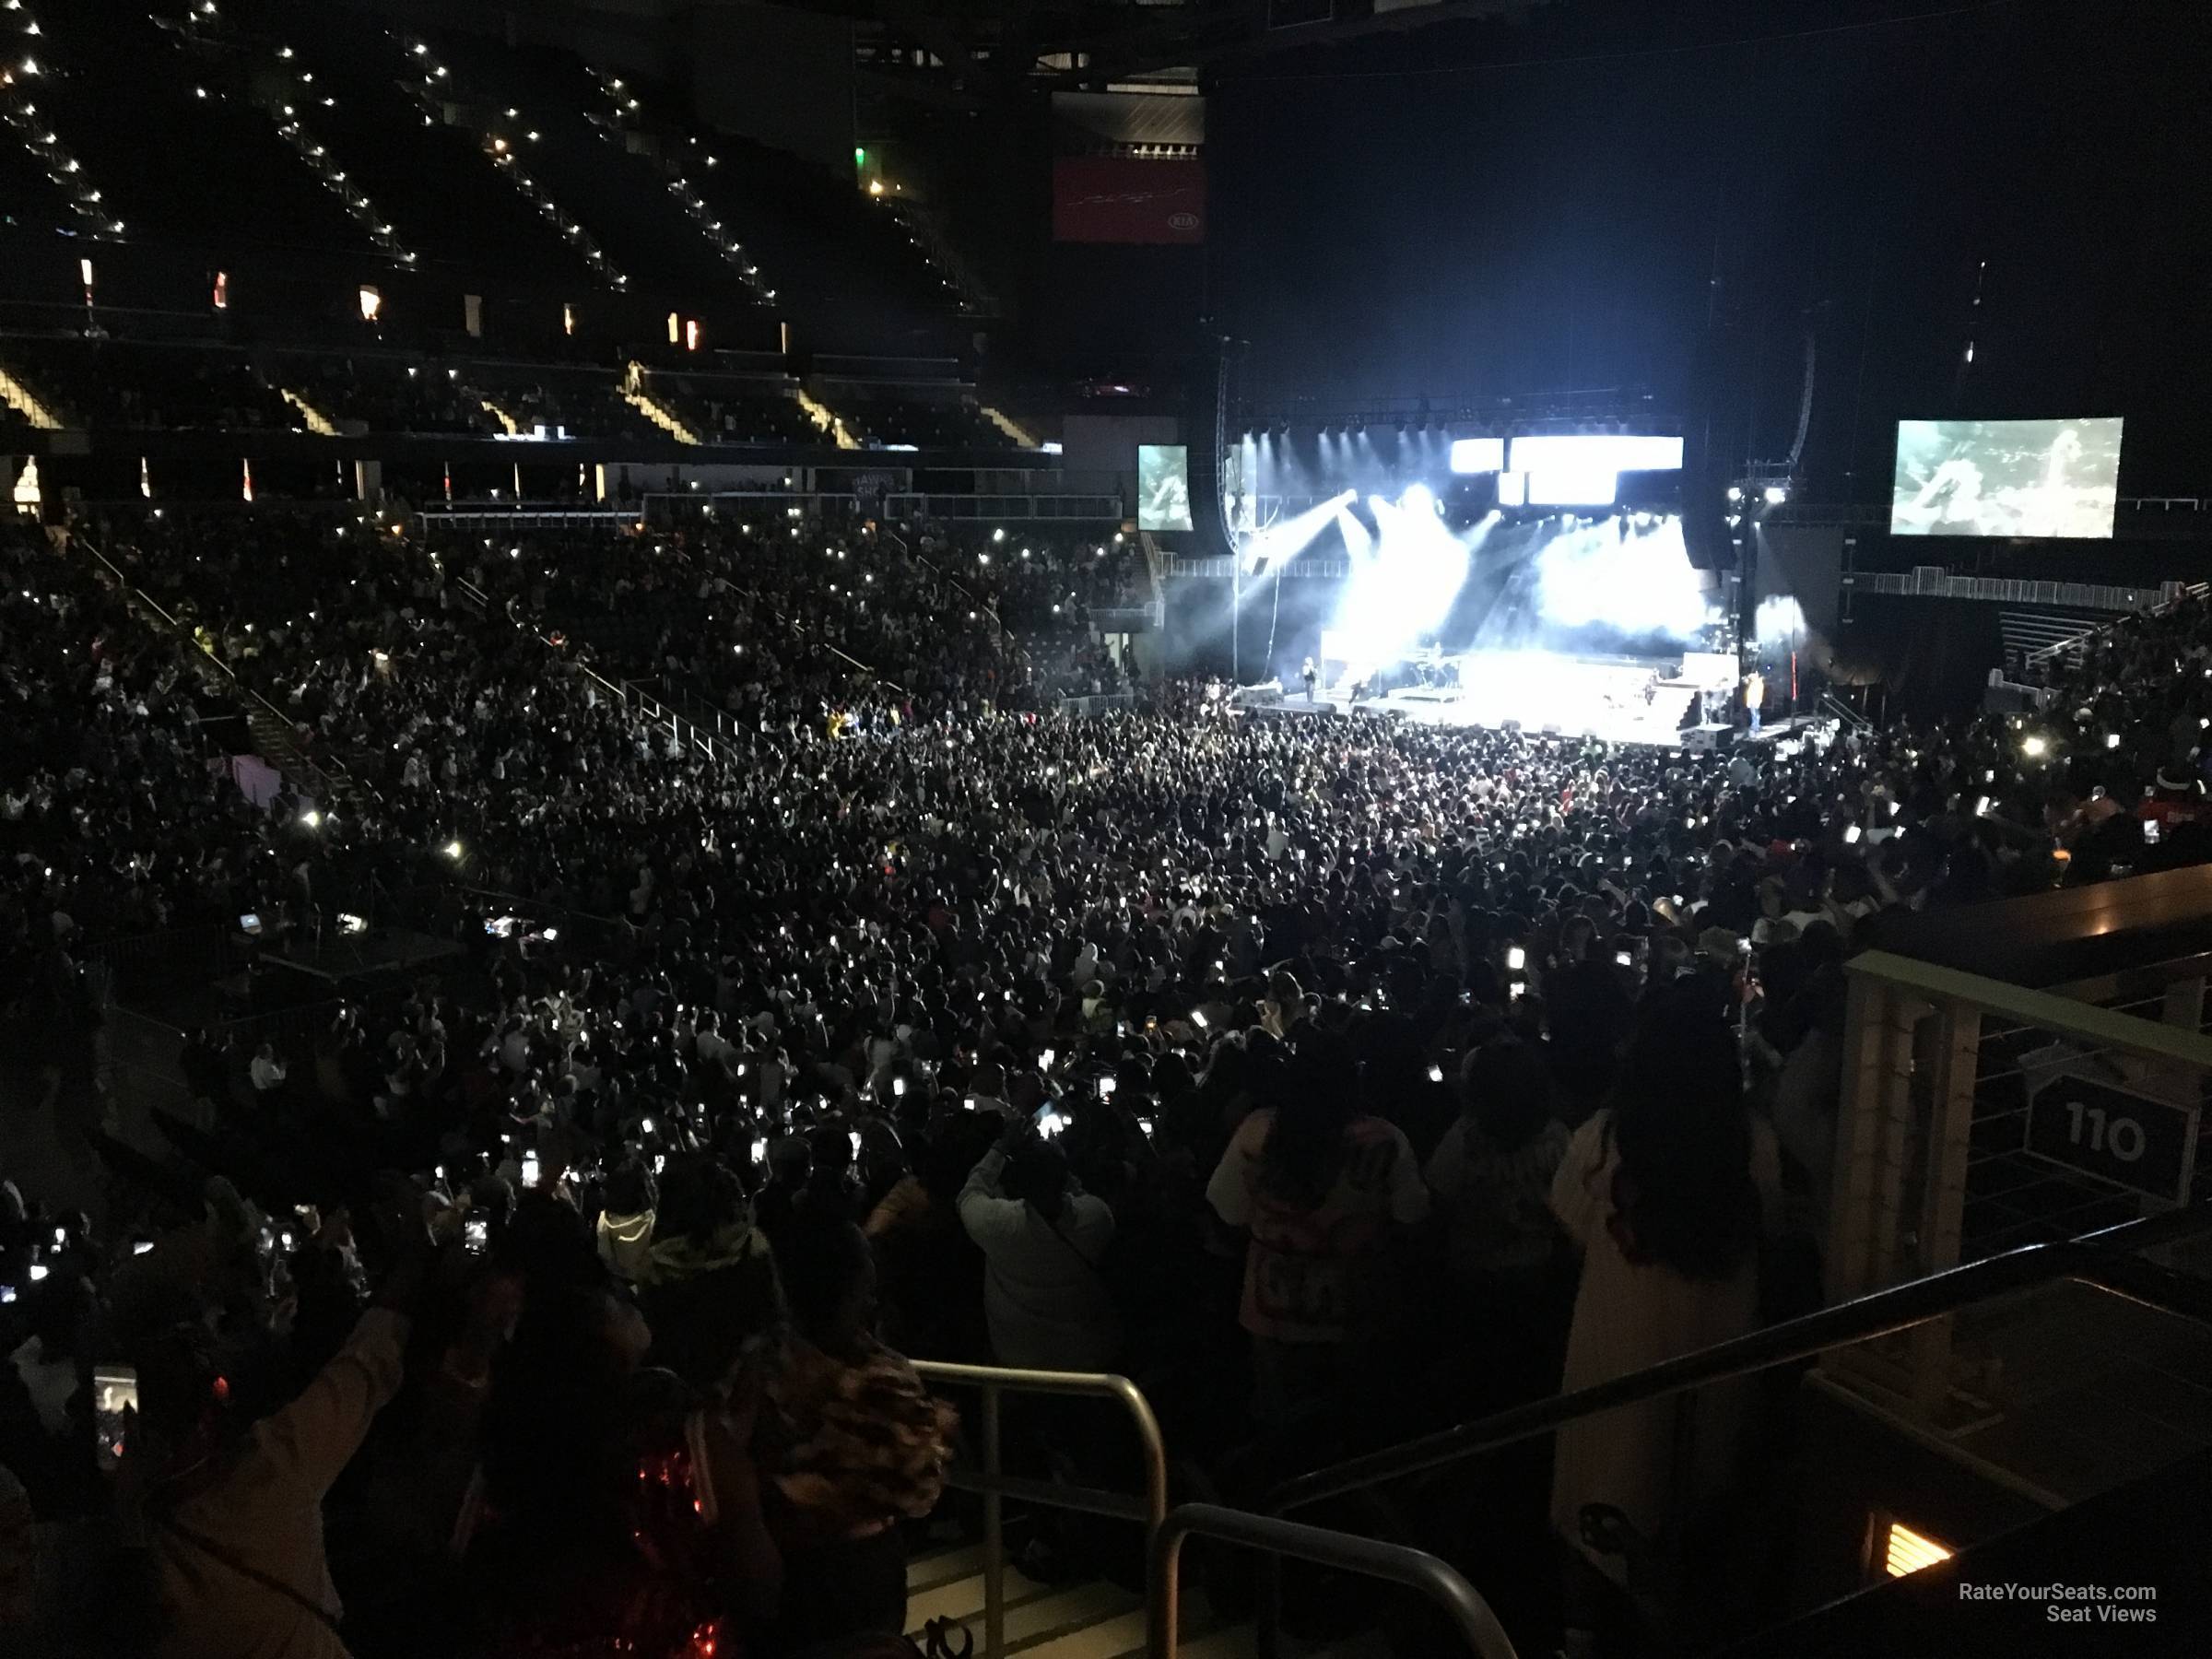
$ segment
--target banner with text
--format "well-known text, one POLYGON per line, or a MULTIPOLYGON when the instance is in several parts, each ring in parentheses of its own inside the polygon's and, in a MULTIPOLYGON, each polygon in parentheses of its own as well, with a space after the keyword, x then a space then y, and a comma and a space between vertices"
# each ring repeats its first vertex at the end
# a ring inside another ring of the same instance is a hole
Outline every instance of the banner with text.
POLYGON ((1206 179, 1203 162, 1194 159, 1150 160, 1088 157, 1055 159, 1053 235, 1061 242, 1197 244, 1205 238, 1206 179))

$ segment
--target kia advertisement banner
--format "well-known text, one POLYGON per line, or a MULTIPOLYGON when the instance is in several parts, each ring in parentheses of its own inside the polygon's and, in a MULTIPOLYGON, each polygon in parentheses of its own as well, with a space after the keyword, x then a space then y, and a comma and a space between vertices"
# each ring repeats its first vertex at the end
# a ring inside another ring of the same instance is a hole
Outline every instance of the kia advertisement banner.
POLYGON ((1067 242, 1197 244, 1205 239, 1206 181, 1203 162, 1194 159, 1140 160, 1113 158, 1060 158, 1054 163, 1054 237, 1067 242))

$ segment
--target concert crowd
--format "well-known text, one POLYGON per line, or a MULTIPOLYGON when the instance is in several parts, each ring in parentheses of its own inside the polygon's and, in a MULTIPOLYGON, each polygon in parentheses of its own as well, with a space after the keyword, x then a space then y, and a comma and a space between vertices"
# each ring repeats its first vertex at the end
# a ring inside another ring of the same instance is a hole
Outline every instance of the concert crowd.
MULTIPOLYGON (((1358 716, 1240 712, 1105 651, 1086 618, 1145 598, 1141 558, 1114 538, 711 519, 623 535, 406 535, 371 519, 148 513, 127 522, 0 531, 6 1138, 0 1223, 0 1635, 13 1652, 302 1655, 853 1653, 901 1646, 909 1553, 972 1535, 976 1512, 947 1481, 977 1453, 972 1401, 927 1387, 913 1359, 1127 1373, 1159 1407, 1180 1483, 1238 1501, 1333 1458, 1702 1347, 1818 1303, 1849 957, 1905 914, 2204 858, 2212 624, 2199 601, 2112 629, 2024 715, 1804 735, 1710 757, 1358 716), (119 1063, 118 941, 200 930, 249 955, 409 933, 459 947, 427 967, 274 1015, 180 998, 172 1094, 150 1118, 119 1063), (279 783, 229 762, 275 733, 279 783)), ((1784 1421, 1765 1394, 1704 1390, 1689 1460, 1675 1409, 1618 1411, 1562 1433, 1545 1467, 1505 1466, 1421 1500, 1424 1524, 1517 1628, 1574 1650, 1623 1607, 1679 1635, 1724 1630, 1761 1540, 1724 1521, 1784 1421), (1636 1561, 1688 1528, 1714 1548, 1658 1597, 1636 1561), (1619 1512, 1609 1545, 1584 1529, 1588 1505, 1619 1512)), ((1009 1416, 1009 1467, 1127 1488, 1135 1451, 1116 1427, 1076 1411, 1009 1416)), ((1022 1571, 1043 1581, 1131 1571, 1124 1533, 1013 1506, 1022 1571)))

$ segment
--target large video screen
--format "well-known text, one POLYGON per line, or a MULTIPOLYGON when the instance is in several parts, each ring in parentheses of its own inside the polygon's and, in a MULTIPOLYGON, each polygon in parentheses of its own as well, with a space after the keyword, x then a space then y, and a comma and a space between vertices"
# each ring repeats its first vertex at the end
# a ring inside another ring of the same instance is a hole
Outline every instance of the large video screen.
POLYGON ((1891 534, 2015 537, 2109 538, 2112 535, 2123 426, 2121 418, 1988 421, 1904 420, 1900 422, 1891 521, 1891 534))
POLYGON ((1187 445, 1138 445, 1138 522, 1141 531, 1193 531, 1190 500, 1187 445))

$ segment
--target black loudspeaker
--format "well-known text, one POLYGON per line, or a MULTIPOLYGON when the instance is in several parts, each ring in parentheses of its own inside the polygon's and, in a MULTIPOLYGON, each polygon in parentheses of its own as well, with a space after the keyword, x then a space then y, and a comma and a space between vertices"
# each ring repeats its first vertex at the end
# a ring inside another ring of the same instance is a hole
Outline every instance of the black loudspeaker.
POLYGON ((1724 517, 1733 467, 1731 458, 1715 440, 1715 432, 1725 429, 1716 400, 1718 337, 1711 326, 1703 333, 1685 393, 1682 410, 1684 444, 1680 512, 1685 548, 1693 570, 1722 572, 1735 569, 1735 551, 1724 517))

